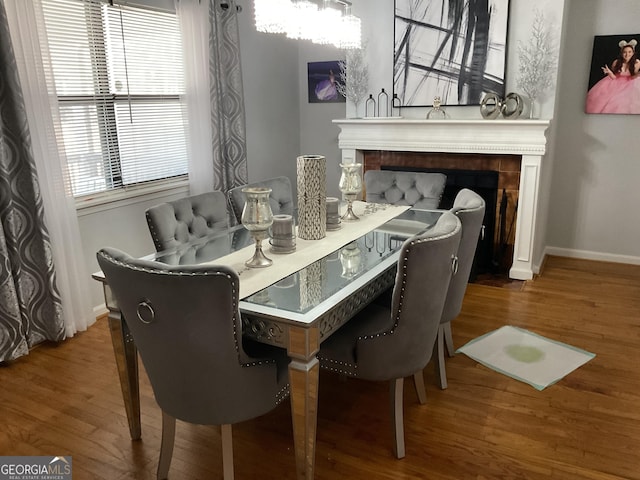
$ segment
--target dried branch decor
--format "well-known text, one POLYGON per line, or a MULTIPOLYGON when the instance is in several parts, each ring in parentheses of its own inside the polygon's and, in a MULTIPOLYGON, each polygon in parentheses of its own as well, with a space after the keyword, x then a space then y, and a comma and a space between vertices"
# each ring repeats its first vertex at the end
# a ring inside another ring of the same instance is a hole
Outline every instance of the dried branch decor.
POLYGON ((339 61, 340 73, 340 82, 336 82, 338 92, 348 100, 353 103, 356 109, 356 114, 360 104, 367 96, 369 80, 369 74, 365 60, 366 46, 363 42, 362 48, 348 50, 346 54, 346 61, 339 61))
POLYGON ((556 40, 552 30, 552 23, 547 22, 543 11, 535 8, 530 41, 524 46, 522 42, 518 42, 519 70, 517 84, 533 102, 538 99, 552 86, 555 77, 554 72, 556 68, 557 50, 556 40))

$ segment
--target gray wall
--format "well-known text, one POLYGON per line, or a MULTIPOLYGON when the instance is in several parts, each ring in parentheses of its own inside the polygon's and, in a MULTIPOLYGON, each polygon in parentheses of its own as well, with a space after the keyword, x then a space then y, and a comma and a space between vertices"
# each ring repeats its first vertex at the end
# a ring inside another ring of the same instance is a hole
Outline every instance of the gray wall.
POLYGON ((283 36, 260 33, 256 32, 254 26, 253 1, 242 1, 244 8, 239 16, 243 78, 245 98, 247 137, 247 149, 249 180, 254 181, 284 175, 295 181, 296 169, 295 160, 300 151, 298 59, 298 43, 283 36))
POLYGON ((583 113, 594 35, 613 35, 639 32, 640 4, 637 0, 570 0, 563 61, 558 89, 556 157, 553 173, 550 200, 553 207, 550 211, 547 228, 548 252, 581 257, 636 263, 640 263, 640 223, 635 207, 640 204, 640 169, 637 134, 640 124, 640 115, 588 115, 583 113))
MULTIPOLYGON (((298 98, 300 123, 300 153, 305 154, 316 154, 325 156, 327 165, 327 195, 340 198, 338 187, 340 172, 341 153, 338 147, 338 138, 339 128, 331 120, 345 117, 345 103, 309 103, 307 82, 308 62, 315 62, 343 60, 344 56, 342 51, 333 47, 315 45, 310 42, 300 42, 299 51, 298 73, 299 79, 299 94, 298 98)), ((296 180, 294 175, 292 181, 296 180)))

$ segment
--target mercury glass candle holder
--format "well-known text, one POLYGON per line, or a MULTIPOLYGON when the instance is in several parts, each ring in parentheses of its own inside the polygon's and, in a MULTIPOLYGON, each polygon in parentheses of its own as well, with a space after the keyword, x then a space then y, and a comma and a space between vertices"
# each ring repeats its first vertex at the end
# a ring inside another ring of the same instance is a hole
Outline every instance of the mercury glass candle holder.
POLYGON ((350 164, 340 164, 342 171, 339 183, 339 189, 347 202, 347 210, 341 218, 346 221, 350 221, 359 220, 359 218, 353 211, 353 203, 362 191, 362 175, 361 171, 362 167, 362 163, 352 163, 350 164))
POLYGON ((274 262, 264 255, 262 248, 262 241, 268 237, 268 232, 273 222, 273 215, 269 201, 269 196, 272 190, 270 188, 258 187, 249 187, 242 189, 246 199, 241 218, 243 226, 249 231, 255 242, 255 252, 252 258, 245 262, 246 266, 252 268, 261 268, 270 266, 274 262))

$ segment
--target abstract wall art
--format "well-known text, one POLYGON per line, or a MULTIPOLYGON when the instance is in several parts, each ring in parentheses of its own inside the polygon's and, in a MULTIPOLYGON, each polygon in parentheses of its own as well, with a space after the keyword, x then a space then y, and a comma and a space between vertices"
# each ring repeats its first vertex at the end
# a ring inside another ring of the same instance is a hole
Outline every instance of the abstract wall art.
POLYGON ((505 91, 505 72, 509 0, 395 0, 394 65, 394 92, 401 100, 403 106, 431 106, 435 97, 440 97, 442 105, 479 105, 484 95, 491 92, 503 98, 505 91))

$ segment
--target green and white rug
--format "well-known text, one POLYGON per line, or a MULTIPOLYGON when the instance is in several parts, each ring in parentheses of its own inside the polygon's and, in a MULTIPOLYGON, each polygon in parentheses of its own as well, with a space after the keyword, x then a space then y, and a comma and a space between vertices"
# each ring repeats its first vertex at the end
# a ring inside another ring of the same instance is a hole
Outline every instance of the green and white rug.
POLYGON ((595 354, 541 336, 523 329, 511 326, 505 326, 471 341, 457 350, 484 365, 494 370, 526 383, 540 391, 555 383, 571 372, 595 357, 595 354))

